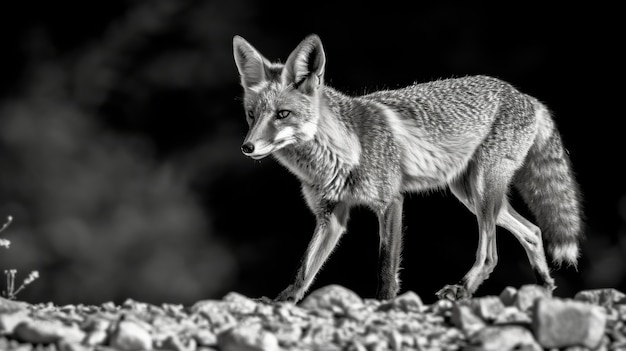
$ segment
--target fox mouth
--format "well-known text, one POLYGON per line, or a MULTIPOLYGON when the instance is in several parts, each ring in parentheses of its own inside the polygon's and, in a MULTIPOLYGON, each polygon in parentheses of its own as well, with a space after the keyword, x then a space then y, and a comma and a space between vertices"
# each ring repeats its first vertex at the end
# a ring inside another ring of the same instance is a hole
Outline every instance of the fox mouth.
POLYGON ((264 158, 271 154, 276 148, 274 145, 265 143, 267 144, 258 145, 253 152, 245 155, 255 160, 259 160, 264 158))
POLYGON ((246 155, 253 159, 255 160, 259 160, 264 158, 271 154, 271 152, 267 152, 267 153, 260 154, 258 153, 246 155))
POLYGON ((264 158, 274 152, 283 148, 288 145, 293 143, 295 141, 294 138, 286 138, 284 139, 278 140, 271 144, 264 144, 259 146, 255 148, 254 152, 245 155, 255 160, 259 160, 264 158))

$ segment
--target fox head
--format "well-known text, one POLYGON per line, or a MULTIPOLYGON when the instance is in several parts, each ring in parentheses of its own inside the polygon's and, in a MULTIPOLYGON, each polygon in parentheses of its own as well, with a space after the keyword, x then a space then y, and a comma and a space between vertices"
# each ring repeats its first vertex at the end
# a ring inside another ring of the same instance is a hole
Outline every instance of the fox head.
POLYGON ((324 80, 325 54, 318 35, 310 35, 303 40, 289 56, 285 64, 271 63, 240 35, 233 38, 234 57, 244 91, 244 106, 249 129, 241 148, 244 154, 255 159, 260 159, 287 146, 306 142, 312 139, 317 131, 319 116, 319 104, 324 80))

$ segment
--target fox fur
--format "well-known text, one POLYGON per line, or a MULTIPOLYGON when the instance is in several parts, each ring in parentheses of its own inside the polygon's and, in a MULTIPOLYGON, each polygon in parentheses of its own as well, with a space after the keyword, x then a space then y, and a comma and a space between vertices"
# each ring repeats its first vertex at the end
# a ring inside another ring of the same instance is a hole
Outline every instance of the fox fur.
POLYGON ((270 62, 242 37, 235 36, 233 40, 234 56, 244 92, 244 104, 249 130, 242 146, 243 153, 255 160, 272 155, 301 181, 304 199, 316 218, 316 228, 293 283, 278 295, 277 299, 296 301, 302 298, 346 229, 350 208, 356 205, 366 205, 378 215, 380 236, 378 299, 389 299, 395 297, 400 287, 398 274, 402 247, 402 206, 406 193, 448 188, 478 218, 479 240, 475 263, 458 284, 445 286, 437 293, 440 298, 458 299, 471 296, 490 274, 497 263, 496 225, 504 227, 518 239, 525 251, 540 283, 550 289, 555 289, 544 251, 544 240, 555 264, 576 265, 582 228, 579 190, 572 173, 569 159, 550 113, 544 104, 501 80, 486 76, 472 76, 415 84, 401 89, 377 91, 363 96, 349 96, 324 84, 326 56, 319 37, 311 34, 299 44, 284 64, 270 62), (514 210, 506 198, 511 186, 517 189, 534 214, 539 226, 532 223, 514 210))

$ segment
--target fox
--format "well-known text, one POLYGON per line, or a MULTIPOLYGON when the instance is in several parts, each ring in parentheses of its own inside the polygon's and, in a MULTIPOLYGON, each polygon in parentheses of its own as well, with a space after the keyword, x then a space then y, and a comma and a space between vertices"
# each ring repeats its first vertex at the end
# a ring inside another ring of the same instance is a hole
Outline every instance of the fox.
POLYGON ((315 217, 315 230, 292 282, 274 300, 296 302, 302 299, 346 230, 351 207, 363 206, 375 212, 379 224, 378 281, 376 298, 382 300, 394 299, 400 289, 399 273, 403 243, 403 199, 409 193, 448 190, 477 217, 479 236, 475 262, 459 283, 446 285, 435 294, 440 299, 459 300, 471 297, 492 272, 497 264, 496 226, 503 227, 515 237, 524 249, 538 283, 551 292, 556 288, 546 256, 546 247, 558 269, 563 263, 576 268, 582 234, 582 215, 580 189, 574 178, 570 159, 551 113, 542 102, 498 78, 482 75, 441 79, 391 90, 381 90, 358 96, 350 96, 325 84, 326 55, 319 35, 311 34, 299 43, 284 63, 270 61, 240 35, 233 36, 233 53, 243 91, 243 104, 249 129, 241 147, 242 154, 257 161, 271 155, 299 179, 304 200, 315 217), (513 209, 508 197, 512 188, 517 190, 535 218, 537 226, 513 209))

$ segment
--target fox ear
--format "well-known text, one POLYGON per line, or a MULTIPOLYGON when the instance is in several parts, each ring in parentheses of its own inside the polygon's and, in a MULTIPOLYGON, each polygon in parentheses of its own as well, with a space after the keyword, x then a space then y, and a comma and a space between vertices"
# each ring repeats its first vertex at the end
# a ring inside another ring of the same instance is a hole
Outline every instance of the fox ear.
POLYGON ((266 80, 266 76, 265 72, 267 64, 267 60, 250 44, 246 40, 237 35, 233 37, 233 51, 235 62, 241 78, 241 83, 244 88, 249 88, 266 80))
POLYGON ((323 79, 325 67, 325 55, 320 38, 317 35, 313 34, 305 38, 291 54, 286 61, 283 73, 283 80, 292 84, 304 93, 311 94, 319 87, 323 84, 323 79))

